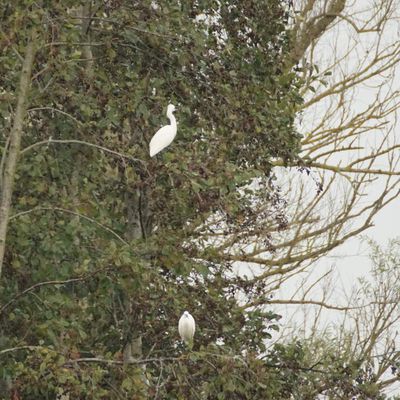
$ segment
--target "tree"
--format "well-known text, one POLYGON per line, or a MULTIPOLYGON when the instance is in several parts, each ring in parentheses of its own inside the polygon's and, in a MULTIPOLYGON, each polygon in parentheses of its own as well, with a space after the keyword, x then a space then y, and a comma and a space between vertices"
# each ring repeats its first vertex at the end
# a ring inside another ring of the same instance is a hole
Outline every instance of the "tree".
MULTIPOLYGON (((302 158, 304 165, 301 169, 307 177, 285 172, 284 176, 286 192, 282 191, 291 208, 286 208, 291 224, 274 243, 275 254, 269 255, 266 246, 242 257, 268 268, 261 273, 257 279, 276 275, 278 286, 289 277, 285 272, 292 274, 308 270, 322 257, 351 238, 359 235, 373 225, 374 219, 381 209, 399 196, 399 145, 395 133, 399 100, 399 92, 394 76, 398 63, 400 49, 396 40, 392 40, 398 11, 397 2, 390 1, 372 2, 361 5, 349 4, 339 12, 331 13, 330 9, 339 6, 340 2, 321 2, 309 1, 299 6, 298 20, 294 23, 297 41, 310 39, 303 30, 308 29, 316 32, 302 57, 303 77, 308 83, 302 93, 305 97, 299 122, 305 134, 302 143, 302 158), (318 23, 331 15, 338 17, 325 31, 318 31, 318 23), (318 195, 310 190, 314 184, 319 188, 318 195), (329 48, 329 58, 323 51, 329 48)), ((271 300, 276 303, 297 302, 304 304, 313 300, 306 298, 271 300)), ((281 161, 275 161, 273 165, 282 165, 281 161)), ((310 287, 315 283, 309 282, 310 287)))
POLYGON ((297 319, 298 327, 292 327, 293 333, 286 331, 287 338, 279 341, 277 354, 281 359, 278 363, 282 365, 287 364, 286 357, 293 363, 293 352, 297 353, 295 366, 301 367, 301 372, 296 374, 298 378, 308 381, 308 391, 315 397, 322 392, 329 398, 394 399, 399 397, 388 397, 398 393, 399 372, 398 331, 397 327, 399 319, 398 311, 399 301, 399 258, 400 254, 399 239, 393 239, 384 249, 369 239, 370 255, 373 266, 369 275, 358 279, 341 307, 336 308, 336 318, 328 318, 320 311, 324 306, 323 302, 313 306, 319 308, 314 317, 310 310, 305 309, 307 323, 313 327, 313 335, 301 330, 301 318, 297 319), (291 345, 282 346, 283 342, 291 345))
MULTIPOLYGON (((399 145, 395 133, 396 117, 399 105, 399 92, 394 80, 394 71, 398 64, 400 47, 393 34, 397 3, 392 1, 372 2, 357 7, 351 3, 344 9, 342 1, 306 1, 300 4, 294 24, 295 48, 306 49, 306 53, 295 50, 296 60, 300 60, 299 69, 306 83, 300 92, 306 99, 299 107, 299 124, 303 133, 301 157, 304 163, 299 168, 308 177, 302 177, 297 173, 283 172, 283 179, 278 182, 281 186, 282 197, 287 200, 286 216, 290 224, 266 246, 260 243, 244 254, 232 254, 232 259, 258 265, 261 272, 256 279, 268 279, 272 288, 278 286, 292 274, 307 270, 319 259, 351 238, 371 227, 378 212, 399 195, 399 145), (325 26, 333 14, 337 17, 331 25, 325 26), (371 184, 382 189, 373 192, 371 184), (363 100, 358 102, 361 95, 363 100)), ((279 159, 272 162, 277 168, 284 165, 279 159)), ((274 231, 273 227, 267 226, 263 233, 274 231)))
MULTIPOLYGON (((385 251, 378 250, 374 244, 372 278, 358 284, 347 299, 338 298, 339 282, 335 279, 333 270, 316 273, 312 266, 330 250, 351 237, 357 236, 371 226, 377 213, 390 202, 399 198, 398 141, 396 129, 399 98, 398 84, 394 78, 398 67, 399 47, 393 35, 398 14, 398 2, 381 1, 347 5, 338 15, 336 21, 311 44, 304 60, 304 76, 311 86, 302 106, 304 111, 301 121, 304 132, 309 132, 303 140, 303 158, 308 160, 310 178, 301 180, 295 175, 285 174, 291 202, 297 206, 292 215, 305 216, 303 220, 297 219, 302 225, 287 242, 291 247, 278 244, 278 251, 288 249, 298 257, 298 265, 286 261, 292 274, 301 270, 314 273, 305 275, 293 297, 289 296, 270 299, 269 303, 297 305, 303 307, 309 330, 302 334, 298 326, 289 328, 279 342, 292 342, 294 337, 301 342, 303 348, 312 349, 315 356, 310 358, 308 367, 319 365, 332 376, 334 371, 325 367, 323 354, 334 353, 347 369, 351 365, 351 373, 341 374, 340 384, 330 386, 331 398, 385 398, 386 393, 395 393, 398 380, 396 365, 396 327, 398 301, 395 296, 397 275, 395 242, 385 251), (324 189, 316 199, 307 193, 314 180, 324 183, 324 189), (351 383, 345 396, 339 385, 351 383), (315 289, 319 283, 323 287, 316 299, 315 289), (330 321, 339 320, 341 324, 327 323, 327 314, 330 321), (310 202, 304 202, 306 194, 310 202)), ((297 27, 306 26, 324 18, 329 3, 307 2, 309 7, 304 3, 297 27)), ((265 298, 256 300, 252 305, 264 303, 265 298)), ((278 282, 282 284, 289 277, 284 275, 278 282)), ((324 375, 316 373, 316 379, 324 375)))
MULTIPOLYGON (((259 396, 265 392, 266 383, 253 389, 250 374, 274 375, 254 356, 265 348, 264 342, 279 317, 268 311, 243 312, 234 297, 243 287, 250 295, 255 288, 228 274, 231 267, 212 246, 204 247, 216 215, 229 233, 238 232, 242 222, 255 220, 251 204, 258 196, 278 208, 278 197, 270 183, 272 157, 289 161, 298 158, 300 137, 294 127, 296 105, 302 101, 298 93, 301 82, 295 73, 283 71, 284 55, 289 49, 286 12, 278 0, 263 4, 238 2, 214 11, 212 2, 182 6, 149 2, 114 2, 81 7, 78 2, 49 7, 39 3, 31 4, 28 13, 23 11, 28 4, 9 6, 4 16, 2 88, 11 103, 2 109, 5 125, 13 118, 12 101, 20 75, 19 60, 25 57, 27 39, 34 29, 36 51, 28 109, 7 236, 2 278, 2 378, 12 393, 25 398, 64 396, 102 398, 116 396, 143 398, 150 396, 190 397, 199 391, 212 398, 226 391, 239 398, 259 396), (178 138, 168 151, 151 160, 148 155, 148 140, 165 119, 163 106, 169 102, 180 103, 178 138), (192 356, 177 345, 176 324, 181 313, 186 308, 194 313, 199 328, 192 356), (220 377, 214 377, 215 368, 225 368, 220 377), (257 178, 260 186, 253 189, 248 185, 257 178), (238 357, 242 351, 250 352, 246 360, 238 357), (225 343, 221 348, 214 344, 217 339, 225 343)), ((14 152, 3 149, 4 166, 14 152)), ((279 389, 279 384, 269 389, 272 397, 279 389)))

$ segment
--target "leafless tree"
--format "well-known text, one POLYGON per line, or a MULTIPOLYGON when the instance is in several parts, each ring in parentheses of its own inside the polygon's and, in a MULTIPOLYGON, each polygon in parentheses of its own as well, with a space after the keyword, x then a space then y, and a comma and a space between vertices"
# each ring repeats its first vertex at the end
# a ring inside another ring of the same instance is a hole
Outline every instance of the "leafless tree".
MULTIPOLYGON (((214 234, 218 249, 226 260, 247 265, 253 272, 255 281, 261 281, 267 286, 266 293, 277 288, 293 275, 306 270, 337 247, 371 227, 377 213, 398 196, 400 188, 399 150, 400 144, 395 134, 400 98, 400 91, 395 76, 400 59, 400 44, 396 30, 400 2, 392 0, 371 1, 363 3, 338 0, 308 0, 299 3, 294 11, 293 35, 295 46, 288 65, 301 71, 307 83, 304 93, 305 101, 299 110, 298 126, 303 135, 302 152, 304 164, 285 170, 283 160, 274 160, 275 170, 278 174, 282 197, 286 199, 287 226, 283 229, 275 219, 267 217, 253 225, 251 229, 229 235, 224 232, 214 234)), ((248 307, 272 302, 267 295, 249 303, 248 307)), ((269 214, 264 203, 255 206, 255 215, 269 214)), ((277 209, 268 211, 275 214, 277 209)))

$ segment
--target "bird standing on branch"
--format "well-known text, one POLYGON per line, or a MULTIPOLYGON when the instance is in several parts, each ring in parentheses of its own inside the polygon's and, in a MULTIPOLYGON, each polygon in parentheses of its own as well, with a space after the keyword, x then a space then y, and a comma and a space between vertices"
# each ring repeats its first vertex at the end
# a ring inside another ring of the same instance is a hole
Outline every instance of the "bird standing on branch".
POLYGON ((191 348, 193 344, 193 339, 195 331, 195 321, 192 315, 187 311, 185 311, 182 315, 179 321, 178 328, 179 333, 182 339, 185 343, 187 345, 191 348))
POLYGON ((170 125, 164 126, 158 130, 152 138, 149 145, 150 151, 150 156, 152 157, 158 153, 171 144, 175 137, 177 132, 177 125, 176 120, 173 114, 175 110, 175 105, 169 104, 167 108, 167 112, 166 114, 170 121, 170 125))

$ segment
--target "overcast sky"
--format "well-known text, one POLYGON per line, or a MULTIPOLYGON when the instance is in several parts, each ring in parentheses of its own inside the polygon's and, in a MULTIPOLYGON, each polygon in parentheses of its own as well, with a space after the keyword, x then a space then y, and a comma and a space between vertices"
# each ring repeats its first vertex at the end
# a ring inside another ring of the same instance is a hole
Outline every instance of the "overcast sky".
MULTIPOLYGON (((400 236, 400 196, 391 203, 385 207, 373 221, 375 226, 365 231, 357 237, 351 239, 326 256, 315 265, 309 280, 315 279, 332 267, 337 278, 332 281, 332 295, 328 302, 333 304, 343 303, 345 292, 349 293, 351 289, 357 282, 357 277, 367 276, 371 266, 371 262, 368 256, 369 248, 363 237, 368 236, 385 247, 389 240, 400 236)), ((327 35, 320 42, 314 51, 320 67, 331 63, 334 52, 341 51, 343 55, 350 49, 352 49, 344 62, 340 72, 352 71, 357 67, 358 57, 371 51, 371 46, 378 36, 375 32, 359 35, 347 22, 342 21, 327 35)), ((385 78, 379 77, 360 86, 351 105, 351 111, 355 113, 367 106, 377 95, 376 84, 385 78)), ((320 102, 318 106, 306 110, 299 128, 305 135, 308 129, 319 122, 327 103, 320 102)), ((399 27, 400 9, 396 11, 398 15, 385 27, 379 38, 382 44, 394 43, 400 36, 399 27)), ((282 321, 283 326, 290 321, 302 320, 303 315, 298 307, 278 307, 287 318, 282 321)), ((297 288, 302 277, 297 277, 288 285, 284 285, 276 297, 286 299, 290 298, 291 292, 297 288)), ((399 115, 394 114, 389 117, 389 126, 394 127, 391 134, 392 143, 400 143, 400 124, 395 120, 399 115)), ((398 65, 394 75, 383 90, 388 91, 400 90, 400 69, 398 65)), ((368 186, 368 195, 370 199, 379 195, 382 187, 382 178, 368 186)), ((382 132, 374 132, 362 144, 370 151, 376 144, 382 132)), ((368 0, 360 2, 354 2, 352 10, 347 10, 347 15, 351 14, 353 10, 360 12, 360 7, 366 7, 374 2, 368 0)), ((310 297, 314 300, 318 300, 321 296, 321 287, 315 287, 310 297)), ((366 12, 357 14, 357 22, 361 27, 361 21, 369 14, 366 12)), ((338 199, 343 190, 339 183, 337 187, 338 199)), ((327 322, 334 315, 330 312, 326 312, 327 322)), ((284 172, 280 182, 285 185, 286 176, 284 172)), ((382 158, 379 167, 385 168, 385 162, 382 158)), ((342 153, 337 157, 343 157, 342 153)))

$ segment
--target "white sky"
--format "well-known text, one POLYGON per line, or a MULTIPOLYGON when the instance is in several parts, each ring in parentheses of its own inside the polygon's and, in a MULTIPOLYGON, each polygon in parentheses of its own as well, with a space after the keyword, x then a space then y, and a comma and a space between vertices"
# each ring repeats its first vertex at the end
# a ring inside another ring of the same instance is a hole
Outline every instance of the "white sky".
MULTIPOLYGON (((329 282, 321 283, 329 286, 331 294, 326 300, 327 303, 345 305, 346 293, 350 294, 359 277, 368 276, 372 265, 368 255, 369 249, 363 237, 368 236, 384 247, 391 238, 400 237, 400 196, 384 208, 373 221, 375 226, 365 231, 359 236, 351 239, 321 259, 313 268, 311 274, 308 278, 309 282, 333 267, 335 277, 329 282)), ((324 38, 315 50, 319 57, 321 64, 328 63, 332 56, 332 48, 341 48, 344 53, 353 40, 359 40, 358 45, 351 51, 358 55, 368 50, 372 42, 373 34, 358 35, 350 25, 343 21, 324 38)), ((318 308, 313 306, 284 306, 274 308, 284 316, 282 320, 282 327, 295 324, 309 332, 312 327, 306 323, 311 322, 318 308), (308 322, 305 316, 308 313, 308 322)), ((359 89, 351 106, 353 111, 359 110, 366 106, 376 94, 375 82, 368 82, 359 89)), ((394 43, 399 36, 400 1, 398 1, 398 16, 382 33, 380 39, 383 43, 394 43)), ((274 297, 282 299, 290 299, 292 293, 299 287, 299 282, 304 276, 295 278, 289 283, 284 285, 274 297)), ((312 108, 305 111, 304 119, 307 121, 301 125, 301 129, 306 129, 318 120, 321 114, 321 108, 312 108)), ((340 319, 338 312, 330 311, 325 311, 320 328, 325 328, 340 319)), ((392 141, 400 144, 400 125, 394 113, 390 118, 391 123, 395 128, 392 134, 392 141)), ((394 76, 386 90, 400 90, 400 68, 397 64, 394 76)), ((379 180, 369 186, 368 198, 375 197, 380 194, 381 184, 379 180)), ((322 293, 322 286, 318 285, 306 298, 320 301, 322 293)), ((353 9, 347 10, 348 16, 361 5, 366 6, 374 1, 367 0, 352 4, 353 9)), ((357 57, 350 57, 344 67, 351 70, 357 62, 357 57)), ((374 140, 367 142, 367 146, 374 146, 374 140)), ((324 107, 323 102, 318 107, 324 107)), ((377 138, 380 133, 376 132, 377 138)), ((383 162, 380 166, 385 167, 383 162)), ((284 183, 285 175, 282 180, 284 183)))

